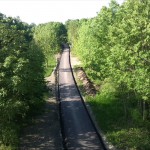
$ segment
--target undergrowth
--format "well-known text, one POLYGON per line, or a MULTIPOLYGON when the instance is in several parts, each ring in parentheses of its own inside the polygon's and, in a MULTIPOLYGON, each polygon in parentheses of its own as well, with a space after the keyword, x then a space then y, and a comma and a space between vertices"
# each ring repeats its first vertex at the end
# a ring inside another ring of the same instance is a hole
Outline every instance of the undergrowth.
POLYGON ((100 90, 95 97, 88 96, 86 93, 85 89, 84 89, 81 81, 77 80, 82 95, 86 96, 86 100, 90 105, 91 107, 97 122, 102 131, 104 132, 107 138, 117 149, 126 150, 149 150, 150 148, 150 142, 149 144, 150 138, 150 122, 148 121, 142 121, 142 117, 139 111, 136 106, 136 102, 134 98, 134 96, 132 99, 128 99, 127 106, 127 116, 125 115, 123 103, 117 85, 113 83, 111 79, 106 79, 105 81, 101 82, 98 83, 99 86, 101 83, 100 90))
POLYGON ((87 96, 86 99, 87 101, 90 105, 93 111, 98 124, 101 129, 106 135, 106 136, 111 143, 115 145, 117 149, 126 150, 149 150, 150 148, 150 142, 149 144, 150 138, 150 122, 142 120, 142 117, 137 109, 134 105, 134 99, 132 99, 128 100, 127 107, 127 116, 125 115, 124 108, 122 101, 118 95, 119 95, 119 90, 118 88, 111 80, 107 79, 102 83, 100 92, 94 97, 91 97, 87 96))

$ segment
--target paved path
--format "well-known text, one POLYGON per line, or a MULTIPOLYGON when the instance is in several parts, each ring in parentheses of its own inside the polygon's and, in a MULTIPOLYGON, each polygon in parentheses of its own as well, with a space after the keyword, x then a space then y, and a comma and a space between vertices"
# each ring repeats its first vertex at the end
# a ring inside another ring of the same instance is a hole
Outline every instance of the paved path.
POLYGON ((59 74, 59 88, 61 105, 61 110, 65 136, 66 138, 66 145, 69 150, 96 150, 103 150, 100 140, 95 130, 84 106, 82 102, 74 81, 71 70, 69 60, 69 49, 65 48, 62 54, 61 61, 60 59, 59 74))

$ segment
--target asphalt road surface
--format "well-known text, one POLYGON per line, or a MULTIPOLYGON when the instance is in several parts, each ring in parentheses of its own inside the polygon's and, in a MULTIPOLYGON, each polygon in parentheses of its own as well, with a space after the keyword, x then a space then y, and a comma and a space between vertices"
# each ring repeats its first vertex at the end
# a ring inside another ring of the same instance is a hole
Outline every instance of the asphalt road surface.
POLYGON ((64 48, 60 62, 59 69, 59 86, 60 102, 61 116, 63 124, 63 130, 67 149, 72 150, 102 150, 104 149, 92 123, 82 101, 72 75, 70 63, 69 59, 69 55, 70 51, 69 48, 64 48))

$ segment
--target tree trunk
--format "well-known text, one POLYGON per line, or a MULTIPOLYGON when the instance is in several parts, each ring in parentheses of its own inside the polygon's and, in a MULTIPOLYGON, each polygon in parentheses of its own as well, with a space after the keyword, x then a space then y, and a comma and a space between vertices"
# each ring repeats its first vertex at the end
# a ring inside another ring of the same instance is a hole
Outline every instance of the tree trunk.
POLYGON ((146 120, 150 118, 150 106, 148 102, 143 100, 143 110, 142 108, 143 112, 142 110, 142 116, 143 120, 146 120))
POLYGON ((124 85, 121 84, 121 89, 122 97, 121 95, 123 103, 124 115, 124 116, 127 121, 127 100, 125 94, 125 90, 126 92, 124 85))

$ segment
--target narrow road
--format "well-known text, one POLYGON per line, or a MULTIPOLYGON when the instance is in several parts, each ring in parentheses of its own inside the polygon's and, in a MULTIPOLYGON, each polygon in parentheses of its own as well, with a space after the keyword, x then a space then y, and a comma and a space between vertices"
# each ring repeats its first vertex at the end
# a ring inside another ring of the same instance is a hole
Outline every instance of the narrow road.
POLYGON ((101 141, 93 125, 85 107, 82 101, 79 93, 73 78, 70 63, 69 56, 70 58, 70 52, 69 48, 65 48, 63 51, 59 67, 59 84, 60 106, 61 114, 63 129, 64 136, 67 149, 71 150, 101 150, 105 149, 102 145, 101 141))

